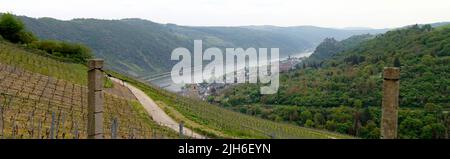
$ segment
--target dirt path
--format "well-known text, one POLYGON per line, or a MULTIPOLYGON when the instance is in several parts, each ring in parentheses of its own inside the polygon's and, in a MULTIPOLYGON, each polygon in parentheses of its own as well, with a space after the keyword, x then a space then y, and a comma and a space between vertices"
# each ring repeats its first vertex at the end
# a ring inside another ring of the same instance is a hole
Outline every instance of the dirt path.
MULTIPOLYGON (((126 87, 130 89, 130 90, 150 115, 154 121, 163 126, 169 127, 170 128, 178 132, 179 132, 179 124, 163 111, 155 102, 142 91, 135 87, 127 83, 115 78, 110 77, 112 81, 122 84, 126 87)), ((205 137, 201 135, 196 133, 189 129, 184 127, 183 130, 183 134, 190 137, 200 139, 205 138, 205 137)))
POLYGON ((137 99, 131 91, 126 87, 121 84, 123 83, 119 83, 115 81, 113 81, 113 87, 111 88, 104 88, 104 91, 107 93, 115 95, 129 100, 137 100, 137 99))

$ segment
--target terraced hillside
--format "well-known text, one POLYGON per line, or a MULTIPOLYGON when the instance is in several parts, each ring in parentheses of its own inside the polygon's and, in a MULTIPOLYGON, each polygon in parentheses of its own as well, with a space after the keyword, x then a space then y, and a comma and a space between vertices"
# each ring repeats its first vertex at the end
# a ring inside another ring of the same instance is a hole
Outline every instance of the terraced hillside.
MULTIPOLYGON (((37 50, 26 50, 19 46, 5 42, 0 42, 0 138, 86 138, 87 112, 87 90, 86 85, 87 69, 84 65, 60 62, 51 58, 40 56, 37 50)), ((171 138, 178 137, 177 133, 166 128, 159 126, 150 119, 139 103, 119 90, 114 92, 114 86, 109 93, 105 93, 105 107, 104 128, 105 138, 171 138)), ((119 87, 118 83, 115 87, 119 87)))

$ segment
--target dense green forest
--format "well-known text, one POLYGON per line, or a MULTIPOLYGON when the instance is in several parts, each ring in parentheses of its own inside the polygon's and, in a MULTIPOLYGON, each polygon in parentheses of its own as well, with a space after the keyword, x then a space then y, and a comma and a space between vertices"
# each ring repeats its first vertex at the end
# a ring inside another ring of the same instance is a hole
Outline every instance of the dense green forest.
POLYGON ((443 138, 448 137, 450 125, 449 114, 450 106, 449 102, 450 82, 450 29, 446 26, 435 28, 429 25, 415 25, 407 28, 393 30, 373 38, 369 36, 354 37, 340 42, 333 39, 326 39, 311 57, 299 65, 298 69, 282 74, 280 78, 281 84, 278 94, 268 95, 259 95, 259 86, 255 84, 248 84, 238 85, 224 91, 214 101, 224 106, 234 110, 272 120, 293 123, 303 126, 330 130, 359 136, 365 138, 379 138, 380 112, 382 93, 382 67, 393 66, 401 67, 400 91, 399 138, 443 138))
POLYGON ((317 46, 313 54, 309 57, 307 62, 304 62, 306 68, 306 63, 309 63, 310 66, 317 67, 322 61, 331 57, 338 53, 358 46, 360 43, 370 39, 374 38, 374 35, 368 34, 364 34, 362 35, 358 35, 352 36, 349 38, 339 41, 333 38, 328 38, 324 39, 324 41, 317 46))
POLYGON ((241 47, 246 48, 250 47, 261 48, 275 47, 280 49, 281 57, 303 52, 308 49, 314 48, 324 37, 331 36, 341 40, 353 35, 368 33, 383 33, 387 29, 359 30, 349 30, 315 27, 311 26, 291 27, 259 26, 235 27, 199 27, 183 26, 172 24, 161 24, 146 20, 140 19, 107 20, 91 19, 77 19, 66 21, 58 20, 50 18, 38 18, 20 17, 32 32, 42 39, 51 40, 60 40, 83 43, 91 48, 96 57, 104 58, 108 63, 111 69, 131 75, 136 76, 145 76, 163 72, 169 71, 176 62, 169 59, 173 49, 180 47, 184 47, 192 50, 194 40, 203 40, 203 48, 215 47, 223 49, 229 47, 241 47))

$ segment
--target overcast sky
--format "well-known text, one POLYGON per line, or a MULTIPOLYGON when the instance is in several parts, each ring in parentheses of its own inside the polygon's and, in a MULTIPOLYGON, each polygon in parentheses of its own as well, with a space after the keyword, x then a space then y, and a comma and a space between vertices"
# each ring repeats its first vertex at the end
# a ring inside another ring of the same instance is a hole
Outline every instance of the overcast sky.
POLYGON ((52 17, 58 19, 68 20, 76 18, 120 19, 125 18, 139 18, 146 19, 161 23, 173 23, 181 25, 208 26, 229 26, 252 25, 268 25, 287 26, 310 25, 339 28, 346 27, 368 27, 377 28, 396 27, 418 23, 428 23, 446 21, 450 21, 450 0, 119 0, 76 0, 71 1, 65 0, 0 0, 0 12, 11 12, 18 15, 24 15, 32 17, 52 17))

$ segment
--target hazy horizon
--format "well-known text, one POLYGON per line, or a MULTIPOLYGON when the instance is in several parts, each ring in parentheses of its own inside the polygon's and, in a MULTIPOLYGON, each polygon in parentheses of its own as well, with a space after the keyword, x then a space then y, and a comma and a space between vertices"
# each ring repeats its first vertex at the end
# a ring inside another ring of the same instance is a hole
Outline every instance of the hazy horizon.
POLYGON ((389 27, 383 28, 376 28, 365 26, 354 26, 334 27, 325 26, 311 25, 297 25, 289 26, 269 25, 271 24, 266 25, 262 24, 263 25, 233 25, 229 26, 223 25, 185 25, 173 23, 167 23, 157 22, 151 19, 145 19, 137 17, 120 18, 114 19, 95 18, 89 17, 82 17, 70 19, 60 19, 53 17, 35 17, 27 15, 20 15, 13 12, 0 12, 1 13, 11 13, 17 16, 21 16, 26 17, 37 19, 44 18, 48 18, 55 19, 61 21, 70 21, 80 19, 85 19, 106 20, 120 20, 133 19, 137 19, 149 21, 160 24, 173 24, 181 26, 194 27, 253 27, 251 26, 260 27, 268 26, 275 27, 308 27, 308 26, 312 27, 327 28, 333 29, 354 30, 377 29, 389 29, 402 27, 417 24, 423 24, 444 23, 450 23, 450 20, 446 21, 438 21, 427 23, 415 23, 398 26, 389 27))
POLYGON ((35 18, 48 17, 60 20, 67 20, 83 18, 88 18, 108 20, 115 20, 133 18, 143 19, 164 24, 169 23, 186 26, 278 26, 282 27, 297 26, 314 26, 332 28, 368 28, 379 29, 400 27, 413 24, 423 24, 450 21, 450 2, 443 0, 414 1, 410 0, 349 0, 341 1, 327 0, 305 1, 286 0, 282 1, 270 0, 249 0, 245 1, 231 0, 220 0, 216 1, 206 0, 181 1, 177 0, 153 1, 138 0, 120 1, 110 1, 106 0, 92 1, 85 0, 73 1, 44 0, 38 1, 16 0, 3 2, 0 8, 0 12, 10 12, 17 15, 26 16, 35 18))

